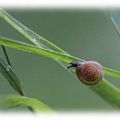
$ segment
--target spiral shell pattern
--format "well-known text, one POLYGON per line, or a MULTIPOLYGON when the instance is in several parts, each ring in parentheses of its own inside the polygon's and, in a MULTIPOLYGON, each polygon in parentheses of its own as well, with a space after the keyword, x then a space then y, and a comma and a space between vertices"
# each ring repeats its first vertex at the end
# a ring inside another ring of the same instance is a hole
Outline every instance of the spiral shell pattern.
POLYGON ((77 64, 76 71, 77 76, 84 84, 91 85, 97 84, 103 77, 104 76, 103 72, 102 67, 98 62, 92 61, 85 61, 87 62, 82 62, 77 64))

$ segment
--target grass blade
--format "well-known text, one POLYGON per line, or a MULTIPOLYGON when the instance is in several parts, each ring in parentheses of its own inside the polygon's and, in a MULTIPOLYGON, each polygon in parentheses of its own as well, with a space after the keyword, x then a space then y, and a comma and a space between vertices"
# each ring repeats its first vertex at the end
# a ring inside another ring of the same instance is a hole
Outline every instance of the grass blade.
POLYGON ((104 68, 104 73, 109 76, 115 78, 120 79, 120 72, 119 71, 108 68, 104 67, 103 70, 104 68))
POLYGON ((3 110, 10 108, 12 108, 18 106, 28 106, 32 108, 35 112, 46 111, 52 112, 53 111, 52 108, 51 108, 46 104, 36 99, 26 97, 22 96, 10 95, 12 96, 4 96, 0 97, 0 109, 3 110))
MULTIPOLYGON (((68 63, 75 61, 85 61, 79 58, 68 55, 62 54, 63 53, 58 53, 58 52, 42 48, 39 48, 29 44, 21 42, 17 42, 17 41, 2 37, 0 37, 0 44, 8 47, 16 48, 16 49, 31 53, 37 54, 52 58, 53 59, 68 63)), ((104 73, 109 76, 119 79, 120 79, 120 72, 109 68, 104 67, 104 73)))
MULTIPOLYGON (((6 40, 1 40, 0 38, 0 44, 10 47, 14 48, 28 52, 37 54, 46 56, 54 59, 55 56, 55 59, 64 61, 65 62, 74 61, 75 59, 76 58, 72 57, 59 53, 55 52, 56 51, 52 52, 48 50, 42 48, 38 48, 34 46, 19 42, 12 41, 6 40), (47 51, 47 55, 45 55, 46 53, 47 51), (49 53, 50 52, 50 55, 49 53)), ((108 82, 105 79, 103 80, 98 84, 94 86, 88 87, 97 93, 98 95, 102 96, 105 100, 113 105, 117 105, 115 106, 120 107, 120 90, 110 83, 108 82)), ((114 74, 117 72, 115 70, 113 74, 113 69, 111 72, 110 70, 110 73, 105 72, 108 74, 112 74, 115 76, 118 74, 114 74)), ((105 69, 109 71, 109 69, 106 69, 105 67, 105 69)), ((118 76, 116 77, 119 77, 119 73, 118 76)))
POLYGON ((116 86, 115 86, 107 81, 108 80, 103 79, 100 83, 95 86, 90 87, 93 91, 103 98, 112 105, 118 108, 120 108, 120 89, 116 88, 116 86))
MULTIPOLYGON (((50 42, 46 39, 36 33, 25 26, 15 19, 10 15, 2 9, 0 9, 1 13, 1 17, 7 22, 14 28, 23 35, 31 41, 32 43, 41 48, 50 49, 54 51, 56 51, 60 53, 65 53, 63 54, 69 55, 69 54, 57 46, 50 42)), ((120 79, 120 72, 115 70, 114 70, 104 67, 104 71, 106 75, 113 77, 118 78, 120 79)), ((116 30, 120 35, 120 32, 116 24, 114 19, 111 14, 109 14, 111 19, 113 23, 113 25, 115 25, 116 30)), ((78 58, 74 58, 76 59, 73 59, 67 62, 78 61, 85 61, 83 60, 78 58)), ((66 66, 64 65, 66 61, 62 62, 64 61, 56 61, 58 62, 65 68, 66 66)))
POLYGON ((5 57, 8 65, 10 65, 12 68, 12 64, 11 63, 8 55, 5 47, 3 46, 1 46, 5 57))
POLYGON ((54 51, 42 48, 39 48, 35 46, 25 43, 11 40, 12 39, 3 38, 5 37, 0 37, 0 45, 3 45, 9 47, 16 48, 16 49, 31 53, 37 54, 52 58, 56 60, 63 61, 67 63, 69 63, 76 60, 82 61, 82 60, 76 57, 71 56, 56 52, 57 51, 54 51))
MULTIPOLYGON (((30 45, 29 45, 25 43, 12 43, 15 41, 8 41, 10 40, 4 41, 6 40, 0 40, 0 44, 3 45, 14 48, 28 52, 34 53, 37 54, 46 56, 54 59, 58 61, 63 67, 64 65, 64 63, 68 63, 74 61, 83 61, 83 60, 72 56, 67 53, 63 50, 47 40, 34 32, 26 27, 16 20, 6 12, 4 10, 0 10, 1 14, 1 17, 8 23, 23 35, 27 38, 33 43, 37 46, 37 47, 30 45)), ((119 100, 120 102, 120 90, 108 82, 104 79, 104 80, 95 86, 91 87, 89 87, 102 97, 110 103, 114 104, 119 107, 120 105, 119 100)), ((104 67, 104 70, 105 74, 116 78, 120 78, 120 72, 104 67)))
POLYGON ((5 11, 2 9, 0 9, 1 15, 2 18, 7 22, 14 28, 19 32, 25 37, 27 38, 33 43, 37 46, 41 48, 52 49, 52 50, 67 54, 69 53, 67 53, 63 50, 52 43, 48 41, 48 40, 41 36, 36 33, 25 26, 21 23, 15 19, 5 11))
POLYGON ((119 28, 115 19, 111 11, 108 11, 107 14, 108 14, 111 21, 115 30, 119 37, 120 37, 120 28, 119 28))
POLYGON ((9 84, 20 94, 23 95, 24 94, 22 89, 20 81, 17 76, 9 64, 8 66, 0 57, 0 71, 4 77, 8 80, 9 84))

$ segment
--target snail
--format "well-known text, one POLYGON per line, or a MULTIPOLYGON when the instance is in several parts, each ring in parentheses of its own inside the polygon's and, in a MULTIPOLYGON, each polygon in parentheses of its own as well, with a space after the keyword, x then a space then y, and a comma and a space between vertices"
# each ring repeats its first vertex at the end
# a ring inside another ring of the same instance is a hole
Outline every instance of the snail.
POLYGON ((76 69, 76 74, 79 80, 85 84, 88 85, 94 85, 100 82, 104 76, 103 69, 101 64, 95 61, 85 61, 83 62, 76 62, 70 63, 71 65, 67 67, 68 69, 72 67, 75 67, 76 69))

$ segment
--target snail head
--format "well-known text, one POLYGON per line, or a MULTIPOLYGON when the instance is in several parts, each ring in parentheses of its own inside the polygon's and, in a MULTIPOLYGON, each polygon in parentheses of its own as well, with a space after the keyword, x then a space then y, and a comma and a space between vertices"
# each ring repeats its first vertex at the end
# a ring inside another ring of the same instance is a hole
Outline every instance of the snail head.
POLYGON ((66 68, 68 69, 72 67, 77 67, 78 66, 78 62, 74 62, 73 64, 72 62, 70 63, 71 65, 66 68))

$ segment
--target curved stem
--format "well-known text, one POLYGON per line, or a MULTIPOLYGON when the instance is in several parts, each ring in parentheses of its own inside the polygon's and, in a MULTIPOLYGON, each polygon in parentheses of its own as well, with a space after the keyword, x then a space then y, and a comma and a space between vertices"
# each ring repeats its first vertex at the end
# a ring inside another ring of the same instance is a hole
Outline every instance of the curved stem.
MULTIPOLYGON (((6 60, 9 66, 10 65, 12 68, 12 65, 10 61, 9 57, 5 48, 3 45, 1 45, 3 52, 5 56, 6 60)), ((21 96, 25 96, 25 93, 23 91, 19 91, 19 93, 21 96)), ((28 109, 32 112, 34 113, 35 111, 34 112, 33 108, 28 106, 28 109)))

